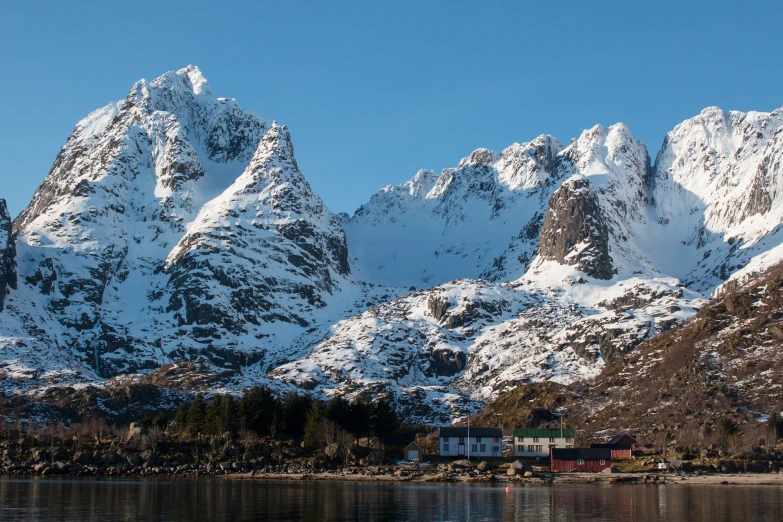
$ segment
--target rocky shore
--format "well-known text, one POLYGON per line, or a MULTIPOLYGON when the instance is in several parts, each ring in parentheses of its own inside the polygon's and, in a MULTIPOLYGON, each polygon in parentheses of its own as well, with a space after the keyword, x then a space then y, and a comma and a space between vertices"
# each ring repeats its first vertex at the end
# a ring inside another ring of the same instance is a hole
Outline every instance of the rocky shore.
POLYGON ((222 436, 187 436, 165 433, 153 428, 146 431, 134 424, 125 434, 107 433, 99 426, 90 430, 74 430, 56 435, 50 432, 19 434, 0 438, 0 476, 41 476, 180 478, 225 478, 251 480, 274 480, 426 482, 448 482, 533 485, 580 483, 675 484, 783 484, 783 468, 777 460, 736 460, 704 457, 700 459, 680 462, 676 471, 658 472, 658 460, 652 456, 624 461, 600 473, 550 473, 546 467, 535 467, 524 461, 508 459, 481 461, 433 459, 432 463, 406 463, 395 461, 395 451, 385 451, 364 439, 350 447, 350 451, 338 451, 337 445, 328 445, 323 450, 309 451, 292 439, 278 439, 270 437, 238 436, 226 431, 222 436))
POLYGON ((0 466, 0 476, 51 476, 150 478, 221 478, 245 480, 278 480, 404 482, 428 483, 443 482, 501 484, 511 486, 570 484, 649 484, 656 485, 679 484, 707 485, 712 484, 783 485, 783 473, 710 473, 701 471, 660 473, 623 473, 611 469, 601 473, 553 473, 533 470, 528 464, 519 461, 497 464, 456 461, 445 464, 420 466, 406 465, 363 465, 333 466, 310 462, 268 463, 264 457, 221 461, 209 453, 197 461, 182 454, 160 456, 151 450, 139 451, 128 449, 109 449, 89 451, 33 448, 21 453, 5 448, 0 466))

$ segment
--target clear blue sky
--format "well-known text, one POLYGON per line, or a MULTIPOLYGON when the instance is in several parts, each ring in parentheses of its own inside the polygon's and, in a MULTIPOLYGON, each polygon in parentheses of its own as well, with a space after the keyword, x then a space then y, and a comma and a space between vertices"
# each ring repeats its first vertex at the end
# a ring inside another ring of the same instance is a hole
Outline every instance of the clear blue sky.
POLYGON ((289 125, 301 169, 332 211, 352 211, 383 185, 405 182, 420 168, 442 170, 480 146, 499 150, 516 141, 526 141, 546 132, 566 143, 587 127, 624 121, 655 155, 667 130, 711 104, 728 109, 769 111, 783 105, 783 30, 783 1, 649 1, 644 7, 628 1, 486 2, 311 2, 151 1, 113 2, 84 0, 77 2, 3 1, 0 11, 0 196, 7 199, 14 215, 26 205, 77 121, 94 109, 125 97, 133 82, 193 63, 201 67, 215 95, 236 98, 241 105, 289 125))

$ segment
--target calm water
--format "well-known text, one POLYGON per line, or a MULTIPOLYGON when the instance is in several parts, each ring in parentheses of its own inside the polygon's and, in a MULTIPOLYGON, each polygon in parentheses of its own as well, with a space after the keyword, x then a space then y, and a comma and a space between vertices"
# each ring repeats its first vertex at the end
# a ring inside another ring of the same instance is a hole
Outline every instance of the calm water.
POLYGON ((491 520, 557 521, 620 520, 706 520, 711 522, 783 520, 783 488, 771 486, 723 486, 559 485, 555 487, 512 487, 508 493, 503 486, 435 485, 324 482, 320 483, 215 480, 177 481, 40 479, 15 480, 3 478, 0 482, 0 520, 74 520, 109 521, 132 520, 160 521, 265 520, 491 520))

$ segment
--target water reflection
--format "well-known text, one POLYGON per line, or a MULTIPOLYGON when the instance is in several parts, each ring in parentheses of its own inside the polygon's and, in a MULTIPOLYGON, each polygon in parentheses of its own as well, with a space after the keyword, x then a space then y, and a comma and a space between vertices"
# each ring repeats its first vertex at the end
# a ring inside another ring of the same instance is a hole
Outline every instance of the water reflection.
POLYGON ((508 492, 501 486, 432 485, 412 484, 275 482, 216 480, 147 481, 48 479, 10 480, 0 480, 0 520, 129 520, 170 521, 259 520, 426 520, 579 521, 592 520, 707 520, 711 522, 783 519, 783 488, 771 486, 721 486, 559 485, 555 487, 512 487, 508 492))

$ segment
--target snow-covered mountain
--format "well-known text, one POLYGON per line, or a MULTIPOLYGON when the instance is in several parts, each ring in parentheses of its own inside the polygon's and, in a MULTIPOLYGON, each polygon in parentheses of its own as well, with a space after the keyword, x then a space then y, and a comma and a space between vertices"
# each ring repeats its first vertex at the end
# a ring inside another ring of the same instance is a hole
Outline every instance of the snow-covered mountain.
POLYGON ((13 221, 20 285, 9 297, 2 333, 8 336, 3 365, 15 375, 52 382, 91 379, 154 369, 173 360, 205 357, 217 367, 257 369, 297 355, 290 350, 299 337, 316 333, 356 297, 363 300, 364 294, 351 278, 345 236, 338 219, 328 211, 298 170, 288 130, 239 107, 234 100, 213 97, 199 69, 190 67, 136 83, 124 101, 110 104, 79 122, 28 207, 13 221))
POLYGON ((669 132, 653 166, 646 147, 622 124, 592 127, 565 146, 549 135, 512 145, 499 153, 480 148, 440 174, 421 170, 407 183, 382 189, 352 215, 334 216, 314 192, 297 166, 289 130, 242 108, 233 100, 214 97, 200 71, 193 66, 136 83, 124 100, 108 105, 79 122, 29 205, 13 222, 0 204, 0 370, 6 392, 36 393, 51 385, 90 382, 110 386, 114 375, 138 380, 173 361, 199 362, 175 367, 211 372, 205 388, 235 389, 260 381, 282 388, 296 386, 324 393, 391 393, 414 418, 434 420, 457 416, 517 384, 550 379, 564 384, 596 375, 608 360, 634 349, 640 342, 692 316, 712 293, 783 258, 781 170, 783 111, 747 114, 708 109, 669 132))

